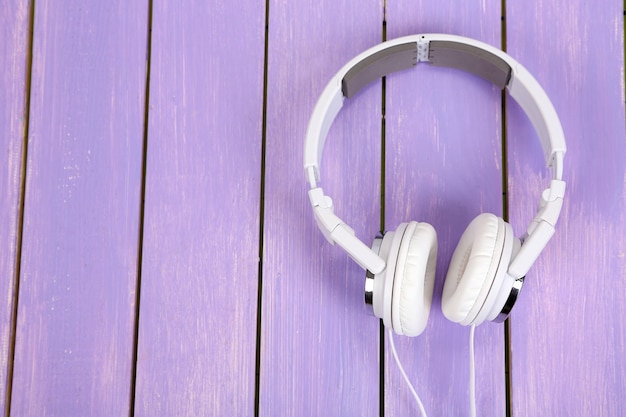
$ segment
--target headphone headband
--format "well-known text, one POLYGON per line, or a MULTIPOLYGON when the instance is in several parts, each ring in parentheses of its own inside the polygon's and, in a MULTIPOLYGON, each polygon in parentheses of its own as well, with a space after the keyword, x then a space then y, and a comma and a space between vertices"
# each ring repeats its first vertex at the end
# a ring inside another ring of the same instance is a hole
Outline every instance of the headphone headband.
POLYGON ((533 125, 542 146, 546 165, 552 169, 552 180, 549 187, 542 194, 538 211, 522 240, 522 247, 509 265, 509 274, 522 279, 552 236, 562 207, 565 185, 562 180, 563 162, 566 146, 563 131, 556 112, 547 95, 531 74, 520 64, 504 52, 480 41, 460 36, 443 34, 421 34, 403 37, 382 43, 367 50, 348 62, 331 80, 322 93, 315 107, 307 130, 304 157, 304 165, 306 176, 311 188, 309 195, 317 223, 324 235, 330 242, 339 244, 359 265, 373 273, 378 273, 385 268, 385 262, 354 235, 354 231, 333 213, 332 200, 316 185, 320 178, 319 168, 327 134, 333 121, 342 107, 345 98, 351 98, 369 83, 390 73, 410 68, 421 62, 427 62, 433 65, 460 69, 477 75, 508 91, 523 109, 533 125))

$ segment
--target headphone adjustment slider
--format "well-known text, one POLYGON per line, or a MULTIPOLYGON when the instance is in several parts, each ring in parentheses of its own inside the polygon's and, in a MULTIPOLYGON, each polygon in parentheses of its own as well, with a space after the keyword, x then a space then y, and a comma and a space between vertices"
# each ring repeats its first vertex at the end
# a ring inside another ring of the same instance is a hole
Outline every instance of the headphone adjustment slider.
POLYGON ((418 39, 417 44, 417 62, 428 62, 429 60, 429 52, 430 40, 426 39, 425 40, 425 36, 422 36, 418 39))

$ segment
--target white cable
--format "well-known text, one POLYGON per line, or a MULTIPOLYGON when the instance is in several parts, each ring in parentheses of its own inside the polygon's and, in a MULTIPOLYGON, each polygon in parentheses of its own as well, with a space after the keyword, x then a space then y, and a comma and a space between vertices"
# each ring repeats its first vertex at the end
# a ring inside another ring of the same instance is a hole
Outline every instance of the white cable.
POLYGON ((476 417, 476 398, 475 375, 474 350, 474 341, 475 325, 472 325, 470 329, 470 340, 469 345, 470 365, 469 369, 470 377, 469 386, 470 406, 470 417, 476 417))
POLYGON ((393 337, 393 331, 389 328, 389 340, 391 347, 392 353, 396 363, 404 379, 408 386, 420 409, 420 411, 423 417, 427 417, 427 415, 421 400, 407 376, 398 357, 395 347, 393 337))

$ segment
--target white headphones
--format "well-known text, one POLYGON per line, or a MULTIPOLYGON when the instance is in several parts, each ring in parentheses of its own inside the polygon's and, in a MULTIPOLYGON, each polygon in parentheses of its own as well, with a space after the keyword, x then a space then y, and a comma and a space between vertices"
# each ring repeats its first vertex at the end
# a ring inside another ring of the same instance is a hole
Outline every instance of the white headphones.
POLYGON ((563 131, 554 107, 539 84, 526 69, 504 52, 484 43, 469 38, 443 34, 423 34, 404 37, 382 43, 362 53, 350 61, 331 79, 318 100, 308 125, 304 155, 304 168, 310 186, 309 195, 317 224, 328 241, 339 245, 366 271, 365 298, 376 316, 383 319, 385 326, 400 334, 417 337, 424 329, 429 315, 433 290, 437 250, 437 240, 434 228, 426 223, 401 223, 396 230, 375 239, 371 249, 355 236, 354 231, 334 214, 332 201, 317 184, 320 179, 319 167, 327 134, 345 99, 352 97, 367 84, 387 74, 412 67, 421 62, 464 70, 479 76, 508 91, 523 109, 533 125, 541 142, 547 167, 551 167, 552 177, 549 187, 542 193, 537 213, 523 237, 515 238, 511 225, 493 214, 481 214, 470 223, 453 254, 443 289, 442 311, 449 320, 465 325, 477 325, 486 320, 502 321, 508 316, 520 290, 525 276, 554 233, 563 202, 565 183, 562 179, 563 163, 566 146, 563 131))

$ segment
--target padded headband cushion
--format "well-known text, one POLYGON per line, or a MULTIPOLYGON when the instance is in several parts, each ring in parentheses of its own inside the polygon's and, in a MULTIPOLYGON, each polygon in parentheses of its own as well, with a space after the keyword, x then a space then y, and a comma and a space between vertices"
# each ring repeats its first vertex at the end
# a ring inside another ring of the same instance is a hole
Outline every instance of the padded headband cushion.
POLYGON ((463 324, 468 324, 469 314, 477 302, 482 304, 485 300, 479 300, 484 285, 491 286, 498 267, 504 242, 504 221, 493 214, 485 213, 476 217, 469 225, 463 234, 453 254, 444 285, 442 297, 442 309, 444 314, 449 320, 463 324))
POLYGON ((430 310, 434 285, 437 253, 437 239, 435 229, 428 223, 419 223, 412 221, 407 227, 399 251, 394 282, 392 314, 395 332, 409 336, 416 336, 422 333, 426 326, 430 310))

